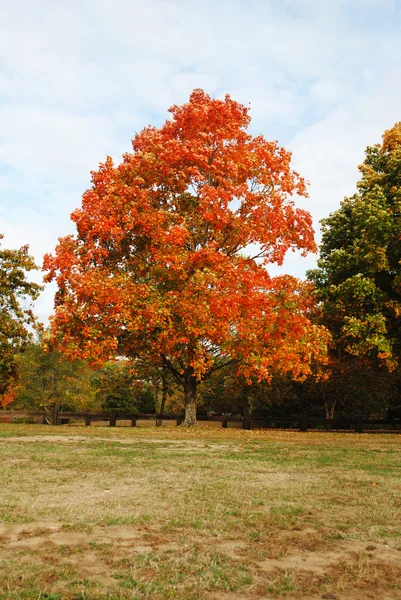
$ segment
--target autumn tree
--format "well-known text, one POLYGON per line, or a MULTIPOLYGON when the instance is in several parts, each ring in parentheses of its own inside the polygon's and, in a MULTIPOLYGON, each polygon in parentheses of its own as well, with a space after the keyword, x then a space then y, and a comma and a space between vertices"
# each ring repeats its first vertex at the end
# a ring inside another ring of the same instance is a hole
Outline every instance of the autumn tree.
POLYGON ((352 355, 359 358, 361 364, 370 367, 385 368, 391 371, 398 365, 401 357, 401 122, 384 133, 382 143, 367 148, 365 160, 359 168, 362 176, 357 185, 357 194, 343 200, 340 208, 323 221, 323 233, 317 269, 309 273, 309 278, 315 285, 315 292, 322 309, 322 321, 332 332, 336 360, 352 355))
POLYGON ((324 355, 326 339, 324 331, 309 321, 310 302, 309 287, 290 276, 271 277, 267 269, 269 263, 281 264, 288 249, 299 250, 304 254, 315 250, 310 214, 294 206, 293 195, 306 196, 305 181, 290 167, 291 154, 274 142, 268 142, 261 136, 252 137, 247 131, 250 122, 249 109, 226 96, 224 100, 212 99, 201 90, 194 90, 188 103, 170 108, 171 118, 161 128, 147 127, 133 138, 133 153, 126 153, 117 167, 109 157, 92 175, 92 187, 83 194, 82 207, 72 214, 78 234, 61 239, 54 255, 45 257, 46 281, 56 280, 58 286, 52 328, 55 342, 65 354, 103 361, 118 353, 131 357, 146 355, 159 364, 161 358, 185 392, 185 425, 196 424, 196 387, 216 370, 232 364, 247 378, 266 379, 276 370, 291 372, 296 378, 309 373, 311 360, 324 355), (257 249, 250 255, 249 245, 257 249))
MULTIPOLYGON (((38 284, 31 282, 27 279, 27 272, 37 269, 33 259, 28 252, 28 245, 16 250, 0 249, 0 404, 5 405, 15 396, 14 391, 11 389, 17 378, 18 372, 15 356, 16 352, 24 348, 29 342, 32 336, 32 328, 38 325, 32 311, 32 303, 39 295, 41 288, 38 284)), ((0 241, 4 238, 0 234, 0 241)))

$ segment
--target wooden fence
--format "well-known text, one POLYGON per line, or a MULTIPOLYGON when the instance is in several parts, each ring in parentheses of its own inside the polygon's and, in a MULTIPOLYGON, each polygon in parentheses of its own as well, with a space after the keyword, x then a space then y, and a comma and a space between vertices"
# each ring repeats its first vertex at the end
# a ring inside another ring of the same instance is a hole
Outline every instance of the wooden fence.
MULTIPOLYGON (((197 418, 201 422, 221 422, 222 428, 227 428, 230 423, 241 423, 242 429, 294 429, 305 432, 309 430, 323 429, 327 431, 354 431, 358 433, 380 431, 388 431, 401 433, 401 419, 387 419, 383 420, 367 419, 362 417, 326 419, 299 415, 287 417, 259 417, 247 415, 243 416, 237 415, 224 415, 220 416, 199 414, 197 418)), ((111 427, 116 426, 118 421, 129 421, 132 427, 137 426, 137 420, 154 420, 156 426, 161 426, 164 420, 175 420, 177 425, 181 425, 184 419, 184 415, 137 414, 112 411, 95 413, 89 412, 61 412, 57 406, 51 411, 10 411, 6 410, 0 411, 0 423, 28 421, 54 425, 66 424, 72 421, 84 421, 86 426, 90 426, 94 422, 99 421, 108 422, 111 427)))

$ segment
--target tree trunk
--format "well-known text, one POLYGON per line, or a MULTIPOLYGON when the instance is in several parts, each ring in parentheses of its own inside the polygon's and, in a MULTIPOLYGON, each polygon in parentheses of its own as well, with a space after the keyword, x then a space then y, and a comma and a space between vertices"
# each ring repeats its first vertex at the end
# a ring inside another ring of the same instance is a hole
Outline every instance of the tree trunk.
POLYGON ((252 429, 251 428, 251 421, 249 401, 248 392, 249 390, 249 386, 244 386, 242 390, 241 391, 242 402, 243 406, 243 429, 248 430, 252 429))
POLYGON ((197 381, 193 371, 193 367, 188 367, 185 374, 184 385, 185 416, 184 420, 183 425, 188 427, 193 426, 197 424, 196 413, 197 381))
POLYGON ((165 405, 167 400, 168 392, 168 387, 167 374, 168 368, 166 364, 165 360, 163 360, 162 371, 162 397, 160 409, 160 415, 164 415, 165 405))
POLYGON ((335 401, 331 403, 326 401, 325 404, 325 413, 326 419, 330 420, 334 419, 336 401, 335 401))

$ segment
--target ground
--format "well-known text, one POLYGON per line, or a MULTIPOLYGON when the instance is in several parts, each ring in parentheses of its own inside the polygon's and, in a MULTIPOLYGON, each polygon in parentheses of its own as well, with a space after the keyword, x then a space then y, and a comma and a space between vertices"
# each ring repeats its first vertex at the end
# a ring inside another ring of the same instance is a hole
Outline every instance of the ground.
POLYGON ((276 598, 359 600, 401 598, 401 435, 315 433, 167 428, 112 428, 2 424, 0 428, 0 599, 45 600, 104 599, 139 599, 232 600, 276 598))

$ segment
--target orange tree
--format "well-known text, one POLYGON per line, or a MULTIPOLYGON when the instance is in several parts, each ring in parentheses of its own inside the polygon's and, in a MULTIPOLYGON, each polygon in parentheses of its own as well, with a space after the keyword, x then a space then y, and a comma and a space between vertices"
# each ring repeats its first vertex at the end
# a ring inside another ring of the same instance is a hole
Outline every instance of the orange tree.
POLYGON ((260 136, 253 137, 246 131, 250 123, 249 109, 226 96, 224 100, 212 99, 201 90, 194 90, 187 104, 170 108, 171 118, 161 128, 147 127, 134 137, 132 153, 127 153, 117 167, 109 157, 92 176, 92 187, 83 194, 82 207, 72 214, 78 234, 61 239, 54 255, 45 257, 46 281, 56 280, 58 285, 52 328, 54 341, 64 353, 101 362, 118 353, 131 357, 147 355, 157 363, 163 360, 185 393, 185 425, 196 424, 196 387, 216 370, 232 363, 248 380, 270 378, 273 372, 286 371, 299 378, 311 372, 311 363, 325 355, 326 331, 312 324, 309 318, 310 296, 308 286, 289 276, 270 277, 267 268, 268 262, 281 264, 288 249, 300 249, 303 254, 315 250, 310 214, 294 206, 292 195, 307 195, 304 181, 290 166, 291 153, 260 136), (249 253, 250 245, 256 249, 252 257, 249 253))

